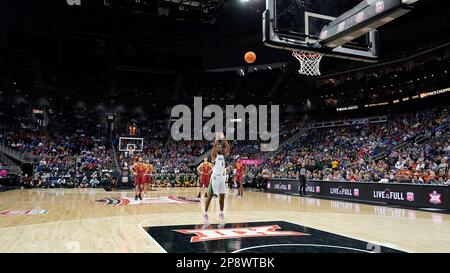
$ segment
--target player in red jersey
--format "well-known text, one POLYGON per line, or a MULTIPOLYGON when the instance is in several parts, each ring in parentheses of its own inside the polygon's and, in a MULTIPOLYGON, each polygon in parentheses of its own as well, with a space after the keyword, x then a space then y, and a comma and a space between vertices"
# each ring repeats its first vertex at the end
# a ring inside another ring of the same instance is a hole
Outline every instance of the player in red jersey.
POLYGON ((235 183, 239 184, 238 185, 238 192, 237 196, 243 196, 243 178, 245 169, 245 165, 242 163, 241 162, 240 158, 238 158, 236 163, 234 164, 235 174, 235 183))
POLYGON ((151 175, 153 171, 153 167, 147 159, 144 165, 145 165, 146 171, 144 175, 144 194, 148 195, 147 194, 150 189, 151 185, 151 175))
MULTIPOLYGON (((203 162, 197 167, 197 170, 200 175, 200 191, 198 195, 198 198, 200 198, 202 194, 202 190, 204 189, 208 189, 211 177, 212 169, 213 165, 209 162, 207 157, 205 157, 203 162)), ((205 197, 207 197, 207 190, 205 193, 205 197)))
POLYGON ((138 162, 136 162, 132 165, 131 170, 132 174, 134 175, 135 185, 135 200, 139 200, 138 199, 142 200, 142 198, 141 194, 143 190, 145 173, 146 171, 146 167, 144 163, 142 161, 142 157, 139 157, 138 162))

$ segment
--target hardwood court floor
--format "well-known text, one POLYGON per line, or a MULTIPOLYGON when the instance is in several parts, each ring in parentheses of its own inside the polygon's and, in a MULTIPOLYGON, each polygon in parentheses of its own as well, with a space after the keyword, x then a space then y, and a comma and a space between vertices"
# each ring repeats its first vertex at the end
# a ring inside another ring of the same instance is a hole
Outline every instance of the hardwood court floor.
MULTIPOLYGON (((133 192, 107 192, 102 189, 35 189, 31 190, 14 190, 0 193, 0 211, 31 210, 47 210, 47 214, 28 215, 0 216, 0 252, 164 252, 141 227, 175 225, 200 224, 202 220, 201 203, 163 204, 147 204, 120 206, 108 205, 94 200, 118 197, 133 197, 133 192)), ((450 215, 438 213, 317 199, 253 192, 246 192, 243 198, 238 198, 233 194, 227 194, 225 214, 227 222, 285 221, 378 244, 408 252, 450 252, 450 215)), ((195 197, 197 188, 180 189, 176 188, 150 192, 149 198, 173 195, 180 197, 195 197)), ((211 205, 210 222, 218 222, 218 203, 214 200, 211 205)))

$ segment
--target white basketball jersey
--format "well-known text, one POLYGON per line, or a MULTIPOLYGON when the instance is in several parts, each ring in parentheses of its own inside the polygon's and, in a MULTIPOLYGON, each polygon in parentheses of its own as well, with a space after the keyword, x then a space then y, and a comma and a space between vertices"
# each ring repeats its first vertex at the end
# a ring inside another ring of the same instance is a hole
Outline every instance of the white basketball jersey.
POLYGON ((217 155, 217 156, 214 163, 215 163, 213 169, 212 174, 215 175, 225 175, 225 160, 224 155, 217 155))

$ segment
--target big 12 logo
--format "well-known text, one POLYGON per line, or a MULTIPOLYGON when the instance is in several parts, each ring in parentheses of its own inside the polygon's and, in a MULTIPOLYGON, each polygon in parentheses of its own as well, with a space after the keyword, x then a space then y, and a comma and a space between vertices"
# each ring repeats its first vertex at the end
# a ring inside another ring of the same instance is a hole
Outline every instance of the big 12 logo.
POLYGON ((81 6, 81 0, 66 0, 67 4, 70 6, 75 6, 73 5, 80 6, 81 6))

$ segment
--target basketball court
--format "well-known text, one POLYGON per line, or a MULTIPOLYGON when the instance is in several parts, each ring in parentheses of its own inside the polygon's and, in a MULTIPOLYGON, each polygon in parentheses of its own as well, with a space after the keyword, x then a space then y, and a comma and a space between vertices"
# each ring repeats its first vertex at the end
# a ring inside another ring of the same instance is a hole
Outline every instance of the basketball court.
POLYGON ((227 194, 225 211, 226 227, 218 231, 215 226, 218 222, 218 201, 213 199, 210 214, 211 225, 208 230, 202 229, 202 203, 195 198, 198 189, 192 188, 154 190, 143 201, 129 202, 113 202, 113 200, 132 200, 133 192, 108 192, 102 189, 50 189, 14 190, 0 193, 0 252, 106 252, 145 253, 180 252, 190 253, 199 252, 254 252, 450 252, 450 215, 439 213, 310 198, 257 192, 245 192, 244 198, 237 198, 232 194, 227 194), (234 236, 228 235, 231 228, 234 236))
MULTIPOLYGON (((128 178, 145 178, 136 174, 132 162, 140 160, 150 160, 146 150, 153 144, 139 135, 136 125, 130 125, 128 135, 120 137, 110 153, 124 155, 115 163, 123 183, 132 185, 126 190, 108 191, 102 188, 80 188, 16 189, 0 192, 0 252, 81 253, 328 253, 391 253, 450 252, 450 212, 427 211, 398 207, 368 204, 247 190, 242 197, 236 197, 236 190, 229 190, 225 197, 225 226, 219 225, 219 197, 213 197, 209 211, 209 225, 204 225, 205 197, 198 198, 199 188, 195 187, 163 187, 151 191, 142 198, 139 184, 150 183, 128 178)), ((287 51, 299 62, 299 74, 304 77, 321 76, 320 63, 326 58, 337 58, 367 63, 378 63, 380 54, 380 41, 379 28, 413 11, 418 0, 266 0, 265 10, 261 11, 262 17, 261 45, 287 51)), ((244 56, 246 69, 259 58, 251 48, 244 56)), ((177 77, 172 96, 182 92, 183 77, 177 77)), ((139 72, 159 74, 160 70, 147 69, 139 72)), ((159 176, 152 167, 145 176, 159 176)), ((100 51, 108 42, 96 40, 100 51)), ((227 173, 221 169, 220 176, 225 184, 227 173)), ((176 151, 170 159, 176 159, 182 152, 176 151)), ((123 69, 134 70, 131 66, 116 65, 123 69)), ((210 156, 206 150, 197 159, 210 156)), ((223 170, 226 162, 221 151, 223 170)), ((177 143, 173 138, 165 143, 177 143)), ((203 88, 202 81, 195 88, 203 88)), ((283 80, 281 76, 278 83, 274 91, 283 80)), ((236 83, 233 90, 239 91, 236 83)), ((171 170, 180 167, 174 164, 171 170)), ((164 48, 162 41, 159 50, 164 48)))

